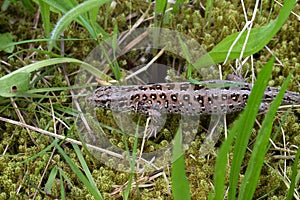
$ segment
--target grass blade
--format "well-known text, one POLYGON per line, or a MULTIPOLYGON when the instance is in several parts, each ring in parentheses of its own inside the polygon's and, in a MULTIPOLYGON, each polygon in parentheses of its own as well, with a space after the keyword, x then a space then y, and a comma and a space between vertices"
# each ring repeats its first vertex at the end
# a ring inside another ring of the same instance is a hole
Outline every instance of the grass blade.
POLYGON ((49 151, 56 145, 59 140, 57 139, 55 139, 52 143, 45 148, 43 150, 36 154, 31 157, 28 158, 23 161, 17 163, 19 164, 15 165, 18 166, 24 163, 26 163, 37 158, 42 156, 43 155, 48 153, 48 151, 49 151))
MULTIPOLYGON (((96 22, 95 16, 94 16, 97 11, 97 15, 100 6, 93 9, 91 9, 88 13, 88 14, 85 13, 74 19, 75 21, 81 25, 86 28, 93 38, 95 41, 100 33, 104 38, 108 37, 108 35, 96 22)), ((78 2, 75 0, 63 0, 65 1, 57 0, 42 0, 46 3, 51 7, 54 12, 61 12, 62 14, 66 14, 69 10, 77 6, 78 2)))
MULTIPOLYGON (((110 0, 88 0, 90 1, 86 1, 78 5, 67 12, 58 22, 53 30, 51 34, 51 39, 49 43, 49 49, 51 50, 54 45, 55 40, 57 40, 59 36, 71 22, 81 15, 95 8, 99 7, 104 4, 108 2, 110 0)), ((95 38, 98 36, 94 35, 93 34, 93 38, 95 38)))
POLYGON ((179 127, 175 136, 174 141, 174 146, 172 158, 172 191, 174 199, 175 200, 187 200, 191 199, 190 192, 190 188, 188 180, 186 174, 185 168, 184 155, 182 147, 182 134, 181 127, 179 127))
POLYGON ((167 0, 157 0, 155 4, 155 14, 154 23, 154 27, 161 27, 163 22, 164 17, 166 8, 167 6, 167 0))
POLYGON ((60 196, 62 200, 66 200, 65 190, 64 185, 62 173, 60 171, 60 196))
POLYGON ((179 10, 180 10, 180 7, 184 4, 184 0, 176 0, 175 4, 173 6, 173 10, 172 11, 174 15, 177 15, 179 10))
POLYGON ((118 26, 116 25, 115 24, 114 29, 112 41, 113 57, 113 61, 111 67, 113 72, 116 79, 117 80, 121 80, 119 79, 123 76, 122 75, 119 64, 118 63, 117 56, 116 54, 118 49, 117 49, 118 47, 117 42, 118 30, 118 26))
POLYGON ((80 181, 85 185, 88 191, 92 194, 95 199, 103 199, 98 189, 99 188, 95 188, 92 183, 89 182, 89 181, 71 159, 57 143, 56 146, 56 147, 60 153, 64 158, 67 162, 71 168, 77 176, 80 181))
POLYGON ((248 200, 252 199, 257 185, 262 166, 263 166, 264 158, 272 130, 273 122, 278 108, 284 96, 285 91, 287 88, 288 84, 291 79, 291 72, 284 82, 281 88, 279 93, 271 105, 266 115, 259 132, 252 152, 244 178, 242 182, 239 194, 239 199, 248 200))
POLYGON ((124 200, 128 200, 129 199, 130 191, 135 172, 136 160, 137 153, 138 141, 139 127, 138 129, 140 122, 140 117, 139 117, 136 128, 136 131, 135 136, 134 143, 132 151, 132 156, 130 156, 130 150, 127 142, 126 139, 125 133, 123 133, 123 140, 125 144, 126 152, 129 159, 131 159, 130 162, 130 176, 125 191, 122 192, 122 195, 124 200))
POLYGON ((231 170, 230 171, 229 193, 228 196, 230 198, 235 198, 238 179, 242 163, 247 147, 248 142, 250 138, 257 113, 266 87, 271 74, 274 61, 273 57, 264 67, 262 71, 258 74, 258 78, 255 84, 251 93, 252 97, 250 95, 247 105, 249 109, 250 107, 247 117, 243 123, 238 125, 240 126, 236 129, 232 129, 237 133, 236 138, 236 142, 234 147, 234 151, 231 170), (254 97, 253 101, 249 101, 253 99, 254 97))
POLYGON ((188 64, 186 75, 186 78, 189 79, 192 77, 192 70, 193 68, 191 64, 191 58, 188 48, 186 44, 182 39, 180 35, 177 35, 177 37, 179 41, 180 45, 186 60, 187 60, 188 64))
POLYGON ((55 179, 58 171, 56 167, 52 168, 52 169, 48 177, 48 179, 45 185, 45 188, 44 189, 47 194, 49 194, 51 192, 51 188, 52 188, 55 182, 55 179))
POLYGON ((210 20, 212 12, 213 4, 213 0, 207 0, 206 2, 205 17, 205 21, 206 23, 204 24, 210 24, 210 20))
POLYGON ((289 191, 288 190, 287 200, 292 200, 293 195, 296 183, 296 179, 298 171, 298 169, 297 171, 299 161, 300 153, 300 148, 298 148, 297 153, 295 157, 294 166, 293 164, 292 172, 291 181, 289 191))
POLYGON ((154 39, 153 44, 154 42, 154 47, 158 47, 160 42, 160 29, 162 26, 164 20, 166 7, 167 7, 167 0, 157 0, 155 4, 155 12, 154 23, 154 27, 156 27, 156 28, 154 32, 154 39))
POLYGON ((265 90, 266 85, 272 71, 272 65, 275 59, 271 59, 264 67, 259 74, 258 78, 248 99, 246 108, 229 132, 227 140, 223 142, 222 146, 219 150, 216 162, 216 166, 214 179, 215 191, 215 199, 224 199, 224 194, 225 182, 227 163, 227 156, 230 151, 232 142, 236 136, 237 138, 236 144, 234 148, 234 153, 232 165, 230 173, 230 184, 229 195, 228 199, 235 199, 235 189, 237 186, 238 178, 243 157, 247 146, 248 140, 250 136, 259 107, 262 98, 265 90), (245 141, 243 141, 243 137, 245 141))
POLYGON ((38 1, 41 9, 41 13, 43 24, 44 31, 45 35, 46 38, 50 38, 50 31, 52 27, 51 28, 50 17, 50 6, 43 1, 44 0, 40 0, 38 1))
POLYGON ((91 173, 88 167, 80 150, 77 144, 72 144, 73 147, 79 160, 83 170, 88 179, 91 184, 91 185, 96 192, 98 189, 96 183, 95 183, 91 173))

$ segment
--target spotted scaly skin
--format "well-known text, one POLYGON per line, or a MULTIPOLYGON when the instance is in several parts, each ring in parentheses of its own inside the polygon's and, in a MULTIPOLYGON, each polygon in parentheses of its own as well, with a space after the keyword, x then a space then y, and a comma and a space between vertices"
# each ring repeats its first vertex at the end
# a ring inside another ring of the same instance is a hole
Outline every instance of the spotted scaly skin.
MULTIPOLYGON (((125 111, 132 110, 138 113, 150 115, 155 110, 160 112, 184 114, 225 114, 240 111, 246 106, 247 100, 251 92, 253 85, 243 82, 239 82, 224 80, 213 80, 209 81, 204 81, 199 84, 193 84, 188 82, 170 83, 164 83, 148 85, 120 86, 104 86, 97 89, 86 98, 87 102, 96 107, 101 107, 118 111, 125 111)), ((260 110, 264 110, 267 107, 263 105, 270 103, 280 91, 277 88, 267 87, 263 99, 260 110)), ((286 91, 283 99, 282 104, 300 104, 300 94, 290 91, 286 91)))

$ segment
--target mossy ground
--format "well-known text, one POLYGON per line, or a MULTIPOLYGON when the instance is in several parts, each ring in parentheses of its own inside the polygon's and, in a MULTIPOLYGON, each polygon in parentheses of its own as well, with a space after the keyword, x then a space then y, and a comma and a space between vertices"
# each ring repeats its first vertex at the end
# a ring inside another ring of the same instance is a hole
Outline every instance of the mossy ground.
MULTIPOLYGON (((39 153, 52 142, 52 138, 8 123, 0 122, 0 152, 5 154, 0 157, 0 199, 25 199, 32 198, 40 181, 42 189, 37 192, 37 199, 49 199, 60 196, 59 182, 51 190, 49 196, 43 192, 45 181, 42 177, 47 177, 54 166, 60 168, 69 178, 74 186, 65 185, 68 198, 73 199, 84 199, 90 197, 88 190, 82 185, 59 153, 55 151, 45 154, 27 162, 21 163, 25 160, 39 153)), ((168 22, 162 27, 180 31, 194 38, 208 51, 221 41, 225 37, 241 29, 245 23, 240 1, 236 0, 228 1, 222 0, 214 3, 208 25, 204 19, 204 11, 198 4, 184 5, 176 15, 170 14, 168 22)), ((295 15, 291 15, 285 25, 268 45, 281 64, 276 63, 274 67, 270 85, 276 87, 280 86, 290 71, 295 70, 293 79, 288 89, 299 93, 300 71, 299 40, 300 24, 295 15)), ((186 169, 191 188, 192 199, 206 199, 212 187, 215 159, 215 153, 211 153, 205 157, 198 159, 199 149, 203 141, 206 125, 202 122, 203 129, 198 129, 198 134, 186 152, 186 169)), ((18 108, 25 117, 25 123, 53 132, 55 126, 59 134, 68 134, 78 139, 78 132, 65 130, 62 125, 54 124, 51 114, 51 107, 67 108, 72 106, 72 100, 67 91, 51 93, 57 98, 30 101, 24 98, 15 99, 18 108)), ((131 15, 133 25, 149 7, 151 8, 141 27, 147 27, 153 23, 153 6, 148 3, 139 1, 128 1, 120 3, 118 2, 116 8, 111 10, 102 8, 99 12, 99 24, 110 34, 116 24, 120 32, 130 29, 127 17, 131 15)), ((44 38, 41 20, 35 30, 34 25, 35 13, 31 13, 18 2, 10 5, 9 9, 0 14, 0 32, 10 32, 17 41, 40 38, 44 38)), ((269 199, 284 199, 287 189, 280 176, 285 160, 281 159, 275 159, 274 155, 283 155, 283 153, 271 147, 266 157, 266 164, 261 173, 259 186, 255 194, 255 198, 265 196, 269 199)), ((110 195, 114 190, 127 182, 129 174, 117 171, 104 165, 91 157, 82 149, 84 155, 97 185, 105 199, 120 199, 120 193, 110 195)), ((25 65, 40 60, 47 59, 47 55, 40 53, 35 53, 35 48, 47 49, 46 43, 35 43, 18 45, 14 52, 21 51, 14 56, 0 51, 1 60, 9 64, 0 64, 0 77, 25 65)), ((278 147, 283 147, 283 141, 290 146, 300 146, 300 112, 294 109, 287 117, 282 126, 282 135, 278 136, 274 142, 278 147)), ((172 199, 170 185, 161 176, 149 182, 154 184, 149 187, 142 187, 138 190, 134 188, 129 199, 172 199)), ((37 74, 43 77, 36 83, 34 87, 66 87, 67 83, 59 67, 50 67, 37 74)), ((84 60, 97 43, 91 40, 82 41, 65 41, 65 54, 70 57, 84 60)), ((0 116, 20 121, 16 111, 8 99, 0 98, 0 116)), ((72 23, 64 33, 64 38, 90 38, 89 33, 76 23, 72 23)), ((253 26, 260 26, 267 24, 270 11, 270 2, 265 1, 253 26)), ((256 74, 271 56, 265 48, 254 55, 254 69, 256 74)), ((166 127, 158 140, 150 143, 146 147, 152 150, 170 141, 170 134, 173 127, 166 127)), ((184 65, 185 61, 174 57, 166 52, 162 62, 175 67, 172 61, 176 59, 176 65, 184 65)), ((66 153, 78 164, 77 158, 71 146, 67 143, 62 145, 66 153)), ((73 118, 66 112, 58 109, 54 111, 65 119, 70 126, 74 123, 73 118)), ((68 65, 65 73, 70 75, 70 80, 74 82, 72 74, 77 70, 76 66, 68 65)), ((279 112, 274 123, 274 132, 275 132, 285 112, 279 112)), ((222 68, 224 76, 232 72, 232 62, 222 68)), ((245 1, 249 17, 254 6, 253 1, 245 1)), ((276 4, 269 18, 274 19, 281 7, 276 4)), ((286 160, 287 176, 291 175, 292 160, 286 160)), ((125 147, 120 136, 112 140, 121 147, 125 147)), ((243 66, 243 73, 251 69, 250 61, 243 66)), ((237 116, 228 116, 229 127, 237 116)), ((52 14, 53 26, 58 18, 57 14, 52 14)), ((105 118, 104 123, 114 125, 110 118, 105 118)), ((133 55, 129 55, 131 63, 138 62, 133 55)), ((300 11, 300 4, 296 4, 294 11, 300 11)), ((165 173, 170 177, 170 169, 166 167, 165 173)), ((128 139, 129 146, 133 146, 133 141, 128 139)), ((253 129, 253 141, 257 131, 253 129)), ((251 74, 245 78, 251 80, 251 74)), ((141 178, 140 173, 136 178, 141 178)), ((248 156, 246 155, 245 166, 248 156)), ((225 138, 221 137, 220 142, 225 138)), ((263 117, 258 115, 258 119, 263 117)))

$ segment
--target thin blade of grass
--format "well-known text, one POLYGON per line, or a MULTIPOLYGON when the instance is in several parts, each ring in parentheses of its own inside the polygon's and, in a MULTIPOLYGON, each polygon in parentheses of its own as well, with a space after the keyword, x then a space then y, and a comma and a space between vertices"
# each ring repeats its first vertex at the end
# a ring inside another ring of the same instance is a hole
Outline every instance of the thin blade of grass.
POLYGON ((236 136, 236 140, 235 144, 231 170, 230 171, 230 177, 228 197, 231 198, 235 198, 239 175, 242 163, 252 131, 255 121, 256 116, 263 97, 264 93, 266 87, 271 74, 274 61, 274 57, 268 61, 268 62, 264 67, 262 71, 258 74, 258 78, 254 85, 251 95, 247 103, 247 107, 249 105, 250 110, 249 111, 249 116, 245 120, 237 129, 232 130, 239 133, 236 136), (254 97, 253 101, 249 101, 253 99, 254 97))
POLYGON ((62 200, 65 200, 66 199, 64 186, 63 177, 60 171, 60 196, 62 200))
POLYGON ((90 24, 93 26, 97 20, 98 13, 99 9, 99 7, 95 7, 97 8, 92 9, 88 12, 88 16, 90 24))
POLYGON ((1 6, 1 11, 6 11, 11 3, 11 1, 9 0, 4 0, 2 5, 1 6))
POLYGON ((58 13, 63 13, 64 15, 67 11, 76 6, 76 4, 73 4, 68 1, 56 0, 43 0, 43 2, 48 4, 51 8, 51 11, 58 13))
MULTIPOLYGON (((72 108, 66 106, 60 105, 53 105, 53 107, 54 109, 63 113, 65 113, 71 116, 75 116, 74 117, 78 116, 79 113, 80 112, 72 108)), ((71 126, 71 123, 73 128, 74 124, 72 124, 74 122, 68 123, 69 121, 67 119, 63 121, 68 124, 67 125, 71 126)), ((60 113, 58 113, 58 115, 59 117, 64 119, 63 117, 65 116, 61 115, 63 116, 59 116, 60 113)))
POLYGON ((294 191, 296 184, 297 181, 296 181, 298 170, 298 166, 300 154, 300 148, 298 147, 297 153, 295 157, 294 164, 292 168, 292 173, 290 187, 288 192, 287 199, 285 200, 292 200, 294 192, 294 191))
MULTIPOLYGON (((0 51, 2 51, 7 48, 17 46, 15 45, 31 43, 36 42, 47 42, 51 40, 48 38, 40 38, 42 39, 25 40, 20 41, 16 42, 12 42, 5 44, 2 43, 0 46, 0 51)), ((91 38, 80 39, 76 38, 64 38, 57 41, 79 41, 91 39, 91 38)), ((39 50, 39 52, 47 52, 47 55, 49 55, 49 57, 53 56, 53 55, 57 57, 63 57, 60 55, 56 54, 52 52, 39 50)), ((19 52, 23 52, 26 50, 21 50, 21 51, 16 52, 8 56, 8 58, 12 58, 14 56, 19 52)), ((32 48, 28 48, 31 50, 37 50, 39 49, 32 48)), ((29 49, 25 49, 27 50, 29 49)))
POLYGON ((93 86, 92 84, 88 84, 86 85, 74 86, 62 87, 58 87, 44 88, 32 89, 25 92, 33 94, 36 93, 41 93, 55 91, 67 91, 73 89, 78 89, 85 88, 93 86))
POLYGON ((219 150, 218 155, 216 160, 216 164, 214 180, 215 190, 215 199, 223 199, 224 197, 225 182, 227 163, 227 155, 229 154, 233 140, 239 135, 239 143, 237 142, 234 148, 235 151, 232 165, 230 173, 230 191, 228 199, 234 199, 235 191, 236 186, 237 188, 238 177, 240 170, 241 163, 244 155, 244 153, 239 154, 238 150, 245 152, 247 146, 248 140, 247 138, 243 147, 242 145, 243 141, 241 141, 242 137, 246 137, 246 135, 250 136, 252 129, 257 113, 259 109, 260 103, 264 93, 266 85, 272 71, 272 65, 275 59, 271 59, 264 67, 259 74, 256 82, 250 95, 246 106, 244 111, 241 115, 239 119, 235 122, 232 128, 229 132, 228 138, 224 141, 219 150))
POLYGON ((46 38, 50 38, 50 31, 52 27, 51 23, 50 22, 50 6, 43 1, 44 0, 40 0, 38 1, 41 9, 41 13, 43 24, 44 31, 45 35, 46 38))
POLYGON ((130 156, 130 152, 127 141, 126 141, 124 133, 123 134, 124 141, 126 149, 126 152, 129 159, 131 159, 130 166, 130 176, 128 181, 127 186, 124 192, 123 193, 123 199, 128 200, 130 192, 131 186, 134 176, 135 172, 136 156, 138 142, 139 126, 141 118, 139 116, 136 128, 135 138, 134 140, 134 144, 132 152, 132 156, 130 156))
POLYGON ((111 67, 116 79, 116 80, 120 80, 120 79, 122 76, 121 69, 120 71, 120 66, 119 66, 116 54, 118 46, 117 43, 118 30, 118 26, 116 24, 114 27, 114 32, 112 41, 113 55, 113 60, 112 65, 111 67))
POLYGON ((241 185, 239 195, 239 199, 248 200, 252 199, 256 188, 258 183, 258 181, 262 166, 263 166, 264 158, 272 130, 274 118, 278 108, 281 103, 290 80, 291 80, 291 72, 284 82, 281 88, 279 93, 274 100, 271 105, 266 115, 258 134, 247 168, 244 178, 241 185))
POLYGON ((184 54, 186 61, 187 59, 188 65, 188 66, 186 74, 186 78, 189 78, 187 79, 191 78, 192 74, 192 70, 193 68, 191 64, 191 57, 187 46, 183 40, 182 39, 180 35, 177 35, 178 39, 180 43, 181 48, 184 54))
POLYGON ((59 171, 62 176, 67 183, 72 187, 74 187, 74 185, 73 185, 71 180, 70 179, 61 168, 59 171))
POLYGON ((172 157, 172 177, 171 175, 172 181, 172 192, 174 199, 175 200, 187 200, 191 199, 190 192, 190 187, 186 174, 185 168, 184 155, 182 147, 182 132, 181 127, 179 127, 175 136, 174 141, 174 147, 172 157))
POLYGON ((103 199, 103 198, 100 193, 98 189, 99 188, 95 188, 84 175, 81 171, 75 164, 71 159, 57 143, 56 146, 56 147, 60 153, 62 155, 69 165, 78 178, 86 187, 88 191, 92 194, 95 199, 103 199))
MULTIPOLYGON (((269 42, 281 28, 287 19, 295 4, 297 0, 290 0, 288 1, 284 1, 284 4, 279 13, 277 18, 273 21, 266 25, 258 28, 253 28, 249 36, 248 42, 244 51, 243 57, 251 55, 261 50, 264 46, 268 44, 269 42)), ((240 33, 238 32, 228 36, 224 39, 218 44, 208 53, 201 57, 195 62, 194 67, 198 68, 209 65, 211 63, 210 59, 213 59, 215 63, 219 63, 225 61, 229 50, 232 44, 240 33)), ((247 32, 244 32, 237 43, 233 48, 230 53, 228 60, 239 58, 245 41, 247 36, 247 32)))
POLYGON ((184 0, 176 0, 175 5, 174 3, 173 10, 172 11, 174 15, 177 15, 180 8, 184 3, 184 0))
POLYGON ((44 189, 47 194, 49 194, 55 182, 56 176, 58 171, 56 167, 52 168, 52 169, 48 177, 48 179, 45 185, 45 188, 44 189))
POLYGON ((32 14, 36 12, 36 8, 32 5, 32 1, 28 0, 22 0, 22 3, 25 8, 30 12, 32 13, 32 14))
MULTIPOLYGON (((108 35, 104 30, 103 28, 102 28, 96 23, 95 18, 90 16, 90 13, 93 13, 92 16, 96 10, 98 15, 98 10, 100 6, 90 10, 88 14, 84 13, 74 20, 81 25, 87 29, 87 30, 93 38, 95 41, 100 33, 104 38, 108 37, 108 35)), ((74 0, 69 1, 69 0, 62 1, 60 0, 42 0, 46 3, 51 6, 51 10, 54 10, 54 12, 60 12, 63 14, 64 14, 70 10, 72 8, 78 5, 78 2, 74 0)))
MULTIPOLYGON (((292 107, 290 108, 286 111, 285 112, 284 116, 282 117, 280 122, 276 130, 271 139, 272 141, 276 141, 277 136, 280 134, 280 130, 281 131, 283 126, 287 120, 287 118, 290 114, 292 110, 292 107)), ((268 149, 272 146, 271 142, 268 146, 269 147, 265 150, 268 151, 268 149)))
POLYGON ((91 173, 88 167, 80 150, 77 144, 72 144, 73 147, 79 160, 83 170, 88 179, 91 184, 91 185, 96 192, 98 189, 96 183, 95 183, 91 173))
MULTIPOLYGON (((43 38, 41 39, 34 39, 26 40, 15 42, 8 43, 4 45, 3 42, 0 46, 0 51, 1 51, 7 48, 15 46, 20 44, 24 44, 38 42, 47 42, 51 40, 48 38, 43 38)), ((72 38, 66 38, 58 40, 59 41, 63 40, 64 41, 77 41, 88 40, 88 38, 84 39, 72 38)), ((48 52, 48 54, 52 56, 53 55, 58 55, 53 53, 48 52)), ((7 58, 11 58, 14 54, 15 56, 15 53, 8 56, 10 57, 7 58)), ((31 48, 35 50, 37 49, 31 48)), ((18 51, 21 52, 23 51, 18 51)))
MULTIPOLYGON (((34 89, 25 91, 24 92, 23 88, 21 92, 19 87, 17 92, 9 93, 10 94, 4 93, 0 93, 0 95, 8 97, 22 97, 41 98, 57 98, 57 96, 49 95, 37 94, 35 93, 39 93, 44 92, 45 93, 53 91, 64 91, 72 89, 85 88, 92 86, 93 85, 84 85, 80 86, 76 87, 78 86, 63 87, 45 88, 34 89)), ((64 97, 74 97, 71 95, 67 95, 64 97)), ((23 81, 25 83, 29 83, 24 81, 23 81)), ((1 83, 0 81, 0 85, 1 87, 1 83)), ((19 85, 19 84, 20 83, 16 84, 19 85)), ((19 77, 21 76, 16 76, 19 77)), ((20 79, 15 79, 18 80, 20 79)), ((10 86, 9 84, 8 86, 10 86)))
POLYGON ((213 0, 206 0, 205 16, 205 21, 206 23, 204 24, 210 24, 210 19, 212 11, 213 5, 213 0))
MULTIPOLYGON (((17 92, 15 93, 11 93, 10 96, 8 95, 5 96, 8 97, 21 97, 36 98, 42 99, 49 98, 47 99, 51 98, 55 98, 60 97, 60 95, 56 96, 47 95, 39 94, 35 94, 24 92, 17 92)), ((63 96, 66 97, 72 97, 72 95, 65 95, 67 96, 63 96)))
POLYGON ((155 3, 155 14, 154 23, 154 27, 161 27, 165 13, 165 12, 167 5, 167 0, 157 0, 155 3))
POLYGON ((83 68, 91 73, 96 76, 100 78, 102 78, 101 77, 105 79, 107 75, 106 75, 96 68, 89 64, 77 59, 71 58, 51 58, 53 59, 44 60, 37 62, 34 63, 23 67, 10 73, 5 76, 1 77, 0 80, 1 81, 4 79, 14 75, 14 74, 21 73, 30 73, 34 71, 36 71, 44 67, 57 64, 66 63, 74 63, 82 65, 83 68))
POLYGON ((154 32, 154 39, 153 44, 154 42, 154 47, 158 47, 160 42, 160 27, 162 27, 163 22, 165 14, 165 12, 167 5, 167 0, 157 0, 155 3, 155 12, 154 23, 154 27, 156 27, 155 31, 154 32))
MULTIPOLYGON (((49 43, 49 50, 51 50, 55 44, 54 41, 58 39, 59 36, 71 22, 81 15, 89 11, 101 6, 106 3, 110 1, 108 0, 88 0, 78 5, 67 12, 57 23, 51 34, 51 39, 49 43)), ((93 29, 91 28, 92 30, 89 31, 93 38, 97 38, 97 34, 95 34, 93 29)), ((86 25, 90 24, 87 21, 86 25)))
POLYGON ((56 145, 59 140, 60 139, 55 139, 53 142, 41 151, 38 153, 33 155, 33 156, 26 159, 22 161, 17 163, 16 166, 18 166, 22 164, 30 161, 36 159, 34 158, 43 157, 41 156, 45 154, 49 151, 56 145))

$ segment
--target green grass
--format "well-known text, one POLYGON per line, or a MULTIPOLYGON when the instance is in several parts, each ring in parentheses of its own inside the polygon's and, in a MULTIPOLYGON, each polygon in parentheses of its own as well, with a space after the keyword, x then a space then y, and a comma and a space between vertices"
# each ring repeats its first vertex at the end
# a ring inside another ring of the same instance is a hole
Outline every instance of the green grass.
POLYGON ((103 199, 103 198, 100 193, 99 190, 96 185, 88 167, 84 159, 80 150, 76 144, 72 144, 73 147, 75 151, 82 166, 83 172, 84 170, 85 176, 78 167, 65 152, 60 146, 61 145, 56 144, 55 146, 71 168, 78 178, 85 186, 95 199, 103 199))
POLYGON ((191 198, 190 192, 190 188, 188 180, 186 175, 184 157, 184 153, 182 147, 182 132, 181 127, 179 127, 175 136, 174 141, 174 147, 172 157, 172 193, 175 200, 187 200, 191 198))
MULTIPOLYGON (((70 23, 79 17, 79 21, 77 21, 87 29, 94 39, 97 39, 98 34, 102 34, 106 37, 106 34, 100 27, 96 26, 96 21, 91 22, 87 17, 88 16, 81 16, 84 14, 89 11, 89 13, 90 11, 92 16, 95 15, 95 11, 97 13, 99 7, 108 2, 108 0, 89 0, 75 6, 71 9, 64 13, 63 17, 59 20, 54 28, 51 33, 50 41, 49 46, 49 50, 51 50, 54 45, 53 41, 57 40, 62 32, 65 30, 70 23)), ((56 9, 59 9, 65 5, 66 5, 64 2, 60 1, 52 1, 48 0, 50 1, 45 1, 54 7, 54 6, 59 5, 56 9)), ((66 11, 64 7, 59 11, 63 12, 66 11)), ((95 17, 89 19, 95 19, 95 17)))
MULTIPOLYGON (((236 188, 238 188, 239 175, 241 167, 249 141, 258 109, 260 104, 263 93, 272 70, 273 60, 264 67, 264 68, 259 74, 258 78, 254 86, 253 91, 250 96, 245 110, 229 132, 230 133, 227 140, 222 145, 219 151, 216 164, 215 187, 216 199, 220 199, 224 197, 225 181, 225 176, 227 165, 227 156, 229 153, 234 139, 235 139, 233 159, 230 169, 230 174, 228 198, 231 199, 236 197, 236 188)), ((258 183, 258 180, 263 163, 271 132, 275 114, 283 96, 285 90, 291 77, 291 74, 285 82, 279 94, 274 101, 265 117, 262 126, 259 131, 249 162, 247 165, 247 169, 238 194, 238 199, 252 199, 253 195, 258 183)))
POLYGON ((272 69, 273 61, 263 69, 265 70, 261 72, 250 96, 245 110, 239 119, 235 123, 234 127, 228 132, 230 133, 226 141, 222 145, 220 149, 217 157, 215 174, 214 178, 216 199, 220 199, 224 197, 225 181, 225 175, 227 163, 227 156, 230 151, 234 139, 236 136, 236 141, 234 151, 233 159, 230 174, 230 185, 235 187, 229 191, 229 197, 232 198, 231 194, 235 194, 235 189, 237 188, 238 176, 240 172, 240 166, 246 150, 249 139, 259 107, 266 85, 272 69))

